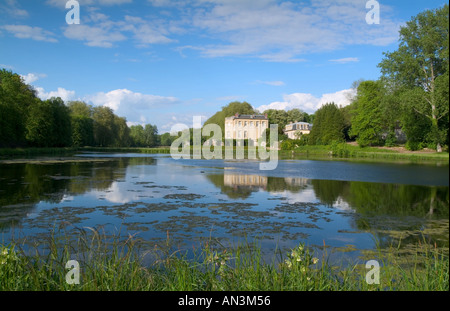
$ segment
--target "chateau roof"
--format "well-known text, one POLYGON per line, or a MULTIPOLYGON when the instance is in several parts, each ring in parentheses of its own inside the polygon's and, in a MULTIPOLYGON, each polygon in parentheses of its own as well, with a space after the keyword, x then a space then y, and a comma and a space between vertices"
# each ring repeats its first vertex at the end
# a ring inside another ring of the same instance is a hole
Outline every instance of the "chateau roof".
POLYGON ((240 114, 236 113, 235 115, 231 117, 227 117, 226 119, 249 119, 264 120, 268 120, 268 116, 266 115, 252 115, 240 114))

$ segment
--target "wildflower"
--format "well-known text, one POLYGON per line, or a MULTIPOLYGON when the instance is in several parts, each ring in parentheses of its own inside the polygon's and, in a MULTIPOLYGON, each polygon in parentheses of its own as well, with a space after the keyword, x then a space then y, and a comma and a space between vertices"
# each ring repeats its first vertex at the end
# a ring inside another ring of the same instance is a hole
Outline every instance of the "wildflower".
POLYGON ((288 268, 291 268, 292 264, 290 260, 285 260, 285 263, 288 268))
POLYGON ((313 264, 315 264, 320 260, 318 258, 314 257, 312 260, 313 264))

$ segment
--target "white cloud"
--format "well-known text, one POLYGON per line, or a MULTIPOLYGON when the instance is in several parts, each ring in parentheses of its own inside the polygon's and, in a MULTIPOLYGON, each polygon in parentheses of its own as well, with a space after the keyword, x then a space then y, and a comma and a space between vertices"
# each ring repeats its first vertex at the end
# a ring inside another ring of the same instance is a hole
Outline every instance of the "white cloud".
POLYGON ((15 67, 10 65, 4 64, 0 64, 0 68, 8 69, 9 70, 13 70, 14 68, 15 67))
POLYGON ((329 60, 331 62, 333 62, 337 63, 342 64, 353 62, 359 62, 359 59, 354 57, 347 57, 349 58, 345 58, 329 60))
POLYGON ((6 0, 4 4, 0 4, 0 10, 6 13, 10 16, 22 18, 28 17, 29 13, 25 10, 20 8, 20 7, 16 0, 6 0))
POLYGON ((254 83, 259 84, 263 84, 273 86, 283 86, 286 84, 282 81, 262 81, 258 80, 254 83))
POLYGON ((144 123, 148 120, 147 116, 151 115, 153 109, 154 110, 169 105, 173 105, 179 102, 177 98, 146 94, 131 91, 127 89, 118 89, 106 93, 100 92, 93 95, 89 95, 85 97, 85 100, 96 106, 106 106, 112 108, 117 115, 126 117, 128 122, 135 123, 144 123))
POLYGON ((32 39, 38 41, 55 42, 59 42, 53 37, 56 35, 51 32, 43 29, 39 27, 33 27, 26 25, 5 25, 0 27, 0 29, 4 29, 9 32, 13 34, 16 38, 25 39, 32 39))
POLYGON ((320 97, 315 97, 314 95, 305 93, 295 93, 283 96, 283 101, 273 102, 267 105, 262 105, 256 109, 262 112, 268 109, 285 110, 289 110, 297 108, 308 113, 313 113, 321 107, 327 103, 334 102, 336 105, 344 107, 350 104, 351 100, 350 101, 351 95, 355 93, 356 90, 350 89, 339 91, 334 93, 324 94, 320 97))
POLYGON ((106 15, 102 13, 98 13, 96 9, 90 8, 85 16, 82 24, 78 25, 69 25, 65 27, 64 34, 67 38, 84 41, 86 45, 96 47, 111 48, 118 42, 128 40, 130 37, 134 39, 138 47, 145 47, 151 44, 156 44, 169 43, 175 41, 166 36, 170 33, 166 28, 165 22, 161 20, 156 21, 152 20, 147 20, 137 17, 126 15, 123 20, 113 21, 106 15))
POLYGON ((26 75, 21 75, 21 76, 26 84, 31 84, 41 78, 44 78, 48 76, 45 74, 41 74, 29 73, 26 75))
MULTIPOLYGON (((134 0, 76 0, 79 2, 80 6, 97 5, 103 5, 107 6, 124 4, 129 3, 130 3, 134 0)), ((68 1, 69 0, 46 0, 46 4, 57 7, 61 8, 65 8, 65 6, 68 1)))
POLYGON ((200 113, 172 113, 168 114, 162 115, 160 117, 162 126, 159 129, 159 133, 171 132, 171 130, 175 131, 181 131, 186 128, 201 128, 204 123, 211 116, 207 116, 200 113), (200 122, 194 123, 194 121, 200 116, 200 122))
POLYGON ((46 100, 49 99, 53 97, 59 97, 65 102, 77 99, 75 93, 75 91, 67 90, 64 88, 58 87, 57 91, 46 92, 43 87, 36 87, 36 89, 38 93, 38 97, 42 99, 42 100, 46 100))
POLYGON ((203 45, 201 51, 202 55, 209 57, 216 57, 242 55, 258 56, 269 61, 303 61, 296 56, 313 52, 335 50, 345 45, 354 44, 384 45, 395 42, 398 36, 399 24, 389 18, 388 9, 384 10, 383 23, 375 27, 366 23, 365 18, 367 11, 364 0, 341 0, 335 1, 311 0, 311 5, 307 7, 303 3, 271 0, 249 0, 245 1, 231 0, 198 0, 202 7, 196 11, 193 20, 193 26, 206 31, 220 41, 215 44, 203 45))
POLYGON ((126 40, 126 37, 118 31, 110 28, 108 25, 90 26, 83 24, 79 25, 71 25, 65 28, 64 35, 68 38, 77 40, 86 41, 86 45, 94 47, 101 47, 108 48, 112 47, 115 42, 126 40))

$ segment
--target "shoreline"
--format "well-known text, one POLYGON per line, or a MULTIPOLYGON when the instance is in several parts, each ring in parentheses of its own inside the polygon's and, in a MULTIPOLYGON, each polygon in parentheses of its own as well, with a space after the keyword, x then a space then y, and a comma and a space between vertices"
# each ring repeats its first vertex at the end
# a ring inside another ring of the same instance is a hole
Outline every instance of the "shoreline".
MULTIPOLYGON (((291 150, 278 150, 278 158, 281 160, 295 160, 308 159, 350 161, 369 161, 373 160, 377 162, 401 163, 405 161, 416 163, 449 165, 449 152, 439 153, 427 150, 421 151, 408 151, 401 147, 370 147, 362 148, 347 144, 339 146, 304 146, 291 150)), ((137 153, 148 154, 170 154, 170 147, 153 148, 129 147, 81 147, 79 148, 0 148, 0 164, 7 164, 37 162, 49 163, 74 161, 78 162, 93 161, 103 161, 112 159, 80 159, 73 155, 79 152, 137 153), (33 158, 36 156, 41 156, 44 158, 33 158), (55 157, 60 157, 60 159, 55 159, 55 157)))

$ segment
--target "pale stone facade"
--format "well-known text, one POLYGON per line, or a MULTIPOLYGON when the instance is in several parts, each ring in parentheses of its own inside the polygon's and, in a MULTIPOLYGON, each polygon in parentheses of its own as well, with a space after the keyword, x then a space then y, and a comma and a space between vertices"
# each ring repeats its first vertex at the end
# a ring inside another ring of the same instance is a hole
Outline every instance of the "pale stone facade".
POLYGON ((288 137, 290 139, 298 139, 300 135, 309 134, 311 131, 312 125, 308 123, 304 122, 297 122, 286 125, 284 132, 288 137))
POLYGON ((225 118, 225 139, 248 140, 254 143, 261 137, 263 133, 269 126, 269 121, 267 115, 243 115, 237 114, 231 117, 225 118))

